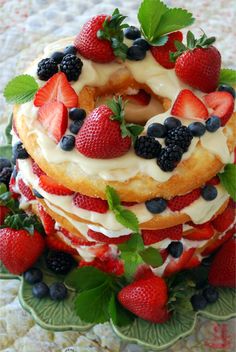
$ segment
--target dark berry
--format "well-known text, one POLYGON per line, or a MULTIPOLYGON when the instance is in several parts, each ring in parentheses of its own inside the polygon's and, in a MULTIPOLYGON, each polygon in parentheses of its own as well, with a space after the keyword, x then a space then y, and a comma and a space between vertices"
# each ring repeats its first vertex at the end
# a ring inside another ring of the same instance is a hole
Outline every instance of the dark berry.
POLYGON ((166 172, 169 172, 174 170, 174 169, 180 161, 182 157, 183 153, 183 150, 177 145, 171 145, 167 147, 162 149, 159 156, 157 160, 157 163, 162 170, 166 172))
POLYGON ((68 293, 68 291, 65 285, 61 282, 56 282, 51 285, 49 289, 50 296, 52 300, 59 301, 65 299, 68 293))
POLYGON ((72 135, 65 135, 65 137, 64 135, 60 141, 60 146, 62 150, 66 151, 70 151, 74 148, 75 144, 75 137, 72 135))
POLYGON ((47 285, 43 282, 37 282, 39 283, 34 284, 32 288, 32 292, 33 296, 39 299, 44 298, 44 297, 48 296, 49 293, 49 289, 47 285))
POLYGON ((36 268, 31 268, 25 272, 24 275, 24 279, 30 284, 34 284, 42 281, 43 275, 42 271, 40 269, 36 268))
POLYGON ((159 123, 152 123, 152 124, 148 126, 147 133, 148 136, 153 137, 160 138, 164 138, 166 136, 167 130, 165 126, 159 123))
POLYGON ((40 199, 44 199, 44 197, 35 189, 33 189, 33 193, 36 197, 40 199))
POLYGON ((206 132, 206 128, 205 125, 200 122, 194 122, 192 123, 191 123, 188 127, 194 137, 201 137, 206 132))
POLYGON ((131 27, 126 28, 124 32, 125 37, 128 39, 134 40, 141 37, 141 33, 139 29, 138 28, 134 26, 129 26, 131 27))
POLYGON ((82 70, 83 63, 80 58, 75 55, 71 54, 67 54, 63 59, 60 65, 60 70, 66 74, 68 81, 76 81, 80 75, 82 70))
POLYGON ((221 126, 221 121, 219 117, 217 116, 211 116, 208 120, 207 118, 206 124, 206 128, 208 132, 214 132, 218 130, 221 126))
POLYGON ((23 146, 22 142, 17 142, 13 147, 13 159, 15 163, 16 159, 27 159, 29 156, 28 152, 26 150, 23 146))
POLYGON ((37 74, 40 80, 44 80, 45 81, 52 77, 52 76, 58 72, 58 69, 57 62, 50 58, 46 58, 46 59, 41 60, 38 64, 37 74))
POLYGON ((207 301, 203 295, 201 294, 194 294, 191 298, 190 300, 193 308, 196 311, 205 309, 207 305, 207 301))
POLYGON ((134 145, 135 152, 138 156, 146 159, 150 159, 154 158, 158 156, 161 150, 161 144, 153 138, 148 136, 142 136, 138 138, 137 139, 134 145))
POLYGON ((16 166, 14 166, 13 171, 11 177, 13 177, 15 180, 16 177, 18 172, 16 166))
POLYGON ((55 51, 57 52, 55 52, 51 55, 51 59, 52 59, 58 64, 60 64, 62 60, 65 55, 63 52, 55 51))
POLYGON ((201 262, 201 265, 205 267, 209 267, 212 263, 213 259, 213 256, 209 256, 204 258, 203 258, 201 262))
POLYGON ((203 290, 203 295, 209 304, 210 303, 214 303, 218 300, 219 296, 219 292, 213 287, 208 287, 203 290))
POLYGON ((0 173, 0 183, 4 183, 7 187, 9 184, 12 173, 13 170, 12 167, 5 167, 0 173))
POLYGON ((86 116, 86 111, 84 109, 80 108, 72 108, 71 110, 70 108, 69 114, 69 118, 74 121, 77 121, 84 120, 84 119, 86 116))
POLYGON ((179 119, 169 116, 171 117, 166 118, 164 122, 164 126, 168 129, 166 130, 174 129, 180 126, 181 126, 181 121, 179 119))
POLYGON ((177 145, 185 152, 187 151, 193 137, 188 127, 184 126, 179 126, 179 127, 169 130, 165 139, 165 143, 167 146, 172 145, 177 145))
POLYGON ((77 52, 77 48, 75 46, 71 45, 69 46, 68 46, 64 49, 63 54, 64 52, 64 56, 70 54, 71 54, 75 55, 77 52))
POLYGON ((134 40, 133 45, 136 45, 142 47, 145 51, 149 50, 150 46, 150 44, 143 38, 138 38, 134 40))
POLYGON ((146 50, 139 46, 134 45, 130 47, 129 48, 127 52, 127 58, 132 61, 139 61, 144 59, 146 55, 146 50))
POLYGON ((165 199, 157 197, 158 198, 154 198, 145 202, 145 205, 146 207, 151 213, 156 214, 162 213, 167 207, 167 201, 165 199))
POLYGON ((12 166, 11 161, 4 157, 0 157, 0 173, 4 168, 8 167, 8 168, 12 166))
POLYGON ((223 84, 218 87, 218 91, 221 91, 230 93, 233 97, 235 100, 236 92, 235 94, 235 89, 232 87, 228 85, 224 84, 223 84))
POLYGON ((170 255, 175 258, 179 258, 182 255, 183 251, 183 246, 182 242, 178 241, 174 241, 172 242, 168 245, 167 249, 170 255))
POLYGON ((53 251, 49 253, 46 259, 46 261, 47 267, 55 273, 58 274, 67 274, 71 269, 74 265, 75 262, 73 258, 70 254, 63 252, 57 251, 53 251))
POLYGON ((81 128, 83 124, 83 120, 79 120, 81 121, 74 121, 74 122, 70 124, 69 129, 71 133, 76 134, 78 133, 81 128))
POLYGON ((210 201, 214 200, 217 196, 217 188, 214 186, 209 184, 209 185, 204 186, 201 190, 201 195, 206 201, 210 201))

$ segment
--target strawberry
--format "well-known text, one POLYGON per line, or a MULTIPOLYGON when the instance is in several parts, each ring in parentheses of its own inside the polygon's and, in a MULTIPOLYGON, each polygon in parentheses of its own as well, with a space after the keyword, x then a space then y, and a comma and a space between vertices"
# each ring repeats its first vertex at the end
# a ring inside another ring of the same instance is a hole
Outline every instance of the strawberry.
POLYGON ((101 242, 109 244, 118 244, 123 243, 129 240, 131 236, 132 235, 125 235, 118 237, 114 238, 110 238, 99 232, 96 232, 90 229, 88 231, 88 236, 95 240, 99 242, 101 242))
POLYGON ((3 263, 7 270, 13 274, 17 275, 21 274, 32 266, 43 252, 45 246, 45 242, 42 236, 35 230, 32 236, 26 229, 17 230, 8 227, 6 228, 0 229, 0 259, 3 263))
POLYGON ((64 134, 67 128, 68 122, 68 114, 67 109, 64 104, 60 102, 55 101, 53 102, 49 102, 40 107, 38 111, 38 115, 37 119, 46 131, 48 133, 49 137, 53 139, 56 143, 58 143, 64 134))
POLYGON ((183 227, 182 225, 178 225, 176 226, 175 226, 168 228, 156 230, 142 230, 142 236, 144 244, 145 245, 150 245, 154 243, 156 243, 168 238, 174 240, 180 240, 182 237, 183 227))
POLYGON ((134 280, 136 281, 137 280, 146 278, 154 276, 153 275, 153 273, 149 266, 145 264, 140 264, 142 265, 139 265, 135 274, 134 280))
POLYGON ((39 177, 42 175, 45 175, 45 172, 42 170, 41 169, 35 161, 34 161, 32 165, 32 167, 33 173, 39 177))
POLYGON ((45 191, 51 194, 53 194, 61 196, 71 195, 75 193, 62 185, 55 182, 53 179, 46 175, 41 175, 39 181, 39 186, 45 191))
POLYGON ((46 243, 47 247, 53 250, 58 251, 62 251, 68 253, 72 255, 78 255, 78 252, 73 248, 67 244, 63 241, 62 241, 60 237, 55 234, 54 235, 48 236, 46 238, 46 243))
POLYGON ((68 81, 65 74, 63 72, 59 72, 51 77, 43 87, 38 90, 35 96, 34 100, 34 104, 36 107, 40 107, 46 103, 55 101, 63 103, 67 108, 78 107, 78 97, 76 93, 68 81))
POLYGON ((233 200, 231 198, 225 210, 215 218, 212 222, 213 227, 219 232, 223 232, 227 230, 232 223, 234 222, 235 216, 235 204, 233 200))
POLYGON ((207 119, 208 117, 208 111, 203 103, 194 93, 187 89, 182 89, 184 90, 181 90, 176 99, 172 107, 171 113, 172 115, 184 118, 193 119, 207 119))
POLYGON ((11 193, 12 198, 17 199, 18 199, 19 195, 16 191, 15 193, 15 188, 16 180, 14 176, 13 175, 12 173, 9 184, 9 189, 11 193))
POLYGON ((224 126, 228 121, 232 115, 232 114, 234 110, 234 99, 231 94, 227 92, 217 91, 204 96, 203 99, 208 108, 210 108, 213 110, 212 115, 218 116, 221 120, 221 126, 224 126))
POLYGON ((216 176, 214 177, 205 183, 208 185, 215 185, 213 186, 220 184, 220 180, 218 176, 216 176))
POLYGON ((145 91, 146 90, 140 89, 138 93, 133 95, 125 95, 123 98, 128 100, 129 101, 133 102, 139 105, 146 106, 150 103, 151 97, 152 96, 145 91))
POLYGON ((232 238, 226 242, 215 256, 211 265, 208 278, 210 284, 214 286, 229 287, 233 288, 236 287, 236 265, 235 267, 236 259, 236 238, 232 238))
POLYGON ((25 182, 21 179, 19 179, 18 182, 18 186, 21 193, 26 199, 27 197, 27 200, 32 201, 30 200, 34 200, 36 199, 31 190, 29 186, 25 184, 25 182))
POLYGON ((195 229, 191 230, 186 233, 184 237, 185 239, 197 241, 206 240, 210 239, 214 234, 214 230, 211 224, 209 223, 205 223, 207 224, 198 225, 194 225, 195 229))
POLYGON ((152 46, 150 49, 152 54, 157 62, 161 65, 167 69, 171 69, 175 67, 175 63, 170 60, 170 53, 173 52, 177 51, 176 47, 175 46, 175 41, 177 41, 182 42, 183 38, 183 36, 182 32, 178 31, 171 33, 168 35, 168 39, 166 43, 162 46, 152 46))
POLYGON ((183 267, 184 270, 191 269, 200 265, 201 264, 201 260, 198 257, 198 256, 193 255, 190 259, 183 267))
POLYGON ((169 317, 166 305, 168 300, 168 289, 166 283, 162 278, 152 275, 152 276, 144 278, 139 279, 124 287, 118 294, 118 299, 121 304, 128 310, 139 317, 145 320, 155 323, 164 323, 169 317))
POLYGON ((200 197, 201 193, 201 191, 199 187, 198 189, 194 189, 193 191, 181 196, 176 196, 168 201, 168 207, 173 211, 179 211, 186 207, 192 203, 200 197))
POLYGON ((40 219, 42 223, 46 234, 49 235, 53 234, 55 231, 55 220, 49 215, 41 204, 38 204, 38 209, 40 217, 40 219))
POLYGON ((76 235, 74 235, 65 229, 60 227, 60 232, 62 232, 64 236, 70 240, 72 245, 79 246, 91 246, 96 245, 96 242, 94 242, 86 240, 86 238, 82 238, 76 235))
POLYGON ((90 262, 86 262, 85 260, 81 260, 79 266, 79 267, 90 266, 96 267, 98 269, 107 273, 112 274, 118 276, 123 275, 124 271, 124 266, 122 262, 122 261, 112 258, 107 258, 104 260, 98 259, 100 258, 95 258, 94 260, 90 262))
POLYGON ((78 193, 77 193, 74 195, 73 202, 76 207, 92 211, 100 213, 106 213, 108 210, 108 205, 107 201, 100 198, 91 197, 78 193))
POLYGON ((190 261, 194 254, 195 250, 195 248, 191 248, 188 250, 183 252, 181 256, 176 260, 172 260, 166 267, 164 272, 164 276, 168 276, 172 275, 177 272, 182 270, 186 267, 187 267, 188 262, 190 261))
POLYGON ((0 225, 3 225, 5 219, 9 213, 11 211, 6 207, 4 206, 0 206, 0 225))
POLYGON ((139 203, 135 202, 128 202, 122 201, 121 204, 126 207, 130 207, 135 205, 139 203))
POLYGON ((177 58, 175 65, 175 71, 178 78, 185 83, 192 87, 207 93, 211 92, 216 90, 219 80, 220 71, 221 65, 221 56, 219 52, 215 47, 211 45, 216 39, 212 37, 208 39, 205 34, 198 40, 195 39, 193 34, 189 31, 187 35, 187 46, 186 46, 179 42, 178 47, 179 51, 172 54, 172 58, 177 58))
POLYGON ((218 249, 224 243, 235 235, 236 231, 235 225, 234 227, 227 231, 223 236, 224 237, 218 238, 212 242, 207 246, 201 254, 203 256, 207 256, 209 255, 218 249))

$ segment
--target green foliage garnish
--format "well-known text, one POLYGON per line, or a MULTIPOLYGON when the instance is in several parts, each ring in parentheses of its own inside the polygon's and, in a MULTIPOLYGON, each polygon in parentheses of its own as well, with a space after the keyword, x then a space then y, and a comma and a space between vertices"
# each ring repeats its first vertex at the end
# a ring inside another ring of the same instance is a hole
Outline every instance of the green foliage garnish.
POLYGON ((236 201, 236 165, 234 164, 227 164, 225 167, 223 172, 218 174, 218 175, 220 179, 221 183, 227 191, 234 201, 236 201))
POLYGON ((231 86, 235 86, 236 84, 236 70, 230 69, 223 68, 225 69, 221 69, 220 74, 219 84, 226 84, 231 86))
POLYGON ((32 76, 24 74, 25 75, 20 75, 14 78, 10 81, 8 83, 5 88, 3 93, 5 98, 8 103, 19 104, 23 104, 30 101, 34 98, 35 93, 38 91, 39 87, 36 81, 32 76))

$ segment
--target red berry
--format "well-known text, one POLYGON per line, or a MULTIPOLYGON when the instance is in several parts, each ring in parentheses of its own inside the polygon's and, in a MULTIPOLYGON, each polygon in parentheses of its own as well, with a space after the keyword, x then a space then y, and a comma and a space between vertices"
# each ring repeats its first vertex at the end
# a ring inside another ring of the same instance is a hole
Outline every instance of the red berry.
POLYGON ((25 198, 30 201, 36 199, 32 192, 30 187, 27 185, 25 183, 22 179, 19 179, 18 182, 18 186, 21 193, 25 198))
POLYGON ((215 233, 213 228, 211 224, 209 223, 205 223, 207 224, 198 225, 194 225, 195 229, 189 231, 185 234, 184 238, 190 240, 196 241, 207 240, 211 238, 214 234, 215 233))
POLYGON ((41 204, 38 204, 38 209, 40 217, 40 219, 42 223, 46 234, 49 235, 53 234, 55 231, 55 220, 49 215, 41 204))
POLYGON ((100 198, 97 198, 84 195, 80 193, 76 193, 74 196, 73 201, 74 205, 79 208, 81 208, 92 211, 100 213, 106 213, 108 210, 108 205, 107 201, 100 198))
POLYGON ((182 225, 179 225, 175 226, 168 228, 156 230, 142 230, 142 234, 144 245, 151 245, 151 244, 159 242, 165 239, 180 240, 182 237, 183 230, 183 226, 182 225))
POLYGON ((95 240, 99 242, 101 242, 109 244, 118 244, 123 243, 129 240, 131 236, 132 235, 123 235, 119 237, 114 238, 110 238, 99 232, 96 232, 90 229, 88 231, 88 236, 95 240))
POLYGON ((168 201, 168 207, 173 211, 179 211, 186 207, 192 203, 199 198, 201 194, 201 190, 199 188, 194 190, 193 191, 181 196, 176 196, 168 201))
POLYGON ((124 271, 124 267, 122 261, 112 258, 107 258, 104 260, 98 259, 100 258, 95 258, 94 260, 90 262, 86 262, 85 260, 81 260, 79 266, 79 267, 90 266, 96 267, 98 269, 107 273, 116 275, 118 276, 123 275, 124 271))
POLYGON ((172 260, 166 267, 164 272, 164 276, 169 276, 184 269, 193 256, 195 252, 195 248, 191 248, 188 250, 183 252, 181 256, 176 260, 172 260))
POLYGON ((234 221, 235 217, 235 204, 231 198, 225 210, 215 218, 212 222, 213 227, 219 232, 223 232, 227 230, 234 221))
POLYGON ((6 207, 4 206, 0 206, 0 225, 3 225, 5 219, 9 213, 11 211, 6 207))
POLYGON ((224 243, 235 235, 236 231, 235 225, 234 227, 229 230, 220 238, 215 239, 212 243, 212 240, 210 243, 204 250, 201 254, 203 256, 207 256, 214 252, 215 251, 224 243))
POLYGON ((84 238, 78 236, 71 233, 65 229, 64 228, 60 228, 60 232, 62 232, 64 236, 70 240, 72 245, 79 246, 91 246, 96 245, 96 242, 92 242, 87 240, 84 238))
POLYGON ((53 250, 58 251, 62 251, 68 253, 72 255, 78 255, 78 253, 75 249, 68 245, 63 241, 62 241, 60 237, 55 234, 54 235, 48 236, 46 238, 46 243, 47 247, 53 250))
POLYGON ((59 195, 63 196, 70 195, 74 194, 74 192, 63 186, 55 182, 53 179, 46 175, 41 175, 39 181, 39 186, 45 191, 52 194, 59 195))
POLYGON ((226 92, 217 91, 209 94, 203 97, 203 99, 208 108, 214 109, 213 110, 212 115, 218 116, 221 120, 221 126, 224 126, 228 121, 232 115, 232 114, 234 110, 234 99, 230 93, 226 92))
POLYGON ((45 172, 42 170, 41 169, 35 161, 34 161, 32 165, 32 167, 33 173, 39 177, 42 175, 45 175, 45 172))
POLYGON ((207 184, 214 185, 214 186, 220 184, 220 180, 218 176, 216 176, 214 177, 205 183, 207 184))

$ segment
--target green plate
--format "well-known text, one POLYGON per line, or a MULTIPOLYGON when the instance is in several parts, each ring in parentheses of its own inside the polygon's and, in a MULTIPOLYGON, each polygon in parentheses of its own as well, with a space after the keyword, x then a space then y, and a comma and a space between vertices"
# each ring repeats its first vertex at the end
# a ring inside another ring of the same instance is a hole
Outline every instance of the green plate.
MULTIPOLYGON (((181 310, 180 306, 170 320, 164 324, 151 324, 141 319, 137 319, 131 324, 125 327, 120 328, 111 324, 115 332, 121 339, 126 341, 136 343, 152 350, 162 350, 172 345, 179 339, 191 334, 195 327, 198 315, 214 320, 219 321, 227 320, 236 316, 235 297, 235 289, 223 289, 219 289, 220 297, 216 303, 209 305, 204 311, 194 312, 191 308, 187 311, 181 310)), ((21 282, 19 293, 19 299, 24 309, 31 313, 35 321, 42 327, 49 330, 57 331, 74 330, 83 331, 88 329, 93 325, 82 322, 74 312, 74 308, 75 292, 69 288, 69 294, 67 299, 61 302, 56 302, 46 298, 39 300, 32 296, 32 286, 27 283, 22 276, 10 275, 0 262, 0 278, 4 279, 19 279, 21 282)), ((46 268, 43 259, 37 265, 43 272, 45 283, 50 284, 56 281, 63 281, 64 277, 53 274, 46 268)), ((189 301, 189 297, 186 297, 186 301, 189 301)))

